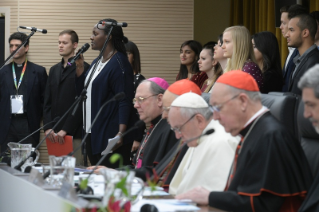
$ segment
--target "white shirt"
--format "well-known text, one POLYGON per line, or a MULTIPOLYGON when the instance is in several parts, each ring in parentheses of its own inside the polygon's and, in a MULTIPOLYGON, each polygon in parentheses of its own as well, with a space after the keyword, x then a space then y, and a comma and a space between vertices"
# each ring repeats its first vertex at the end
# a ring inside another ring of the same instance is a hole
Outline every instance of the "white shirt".
MULTIPOLYGON (((92 94, 91 96, 92 90, 92 83, 93 83, 95 78, 99 75, 109 60, 108 59, 105 63, 99 62, 103 60, 103 56, 100 61, 97 62, 97 67, 95 72, 87 88, 87 98, 85 103, 86 105, 86 123, 85 130, 87 133, 91 133, 91 130, 89 130, 92 121, 91 118, 91 108, 92 94)), ((92 66, 85 80, 85 84, 86 84, 90 76, 94 66, 92 66)), ((84 114, 83 112, 83 116, 84 118, 84 114)))
POLYGON ((286 68, 289 61, 291 57, 291 56, 293 53, 295 49, 296 48, 290 47, 288 47, 289 53, 286 59, 285 65, 284 68, 284 72, 286 72, 286 68))

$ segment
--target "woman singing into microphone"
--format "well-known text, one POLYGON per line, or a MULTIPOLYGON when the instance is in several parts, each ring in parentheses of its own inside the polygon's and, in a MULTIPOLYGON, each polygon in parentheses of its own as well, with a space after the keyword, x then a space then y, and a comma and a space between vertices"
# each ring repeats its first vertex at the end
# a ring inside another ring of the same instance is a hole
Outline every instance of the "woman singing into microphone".
MULTIPOLYGON (((86 141, 86 146, 87 152, 91 165, 95 165, 101 157, 101 152, 108 146, 108 139, 121 135, 134 123, 130 123, 133 110, 132 99, 134 98, 133 71, 126 54, 126 50, 124 45, 128 40, 124 35, 121 26, 113 26, 109 41, 103 53, 101 59, 95 59, 86 73, 83 73, 83 56, 76 61, 77 69, 77 74, 79 78, 85 78, 84 83, 87 87, 87 98, 83 106, 84 115, 86 119, 84 129, 89 135, 86 141), (105 102, 111 99, 120 92, 125 92, 125 98, 118 101, 113 101, 106 105, 102 112, 90 131, 89 129, 98 111, 105 102), (96 69, 94 73, 92 71, 96 69)), ((96 24, 93 28, 91 38, 91 49, 101 51, 104 44, 110 31, 112 26, 107 25, 106 22, 118 23, 112 19, 103 19, 96 24)), ((124 164, 130 164, 130 153, 133 141, 132 136, 128 135, 119 141, 117 145, 113 148, 113 153, 118 153, 122 155, 124 164)), ((110 164, 109 157, 113 154, 109 154, 101 164, 111 168, 117 168, 119 164, 110 164)), ((82 84, 78 90, 82 90, 83 86, 82 84)))

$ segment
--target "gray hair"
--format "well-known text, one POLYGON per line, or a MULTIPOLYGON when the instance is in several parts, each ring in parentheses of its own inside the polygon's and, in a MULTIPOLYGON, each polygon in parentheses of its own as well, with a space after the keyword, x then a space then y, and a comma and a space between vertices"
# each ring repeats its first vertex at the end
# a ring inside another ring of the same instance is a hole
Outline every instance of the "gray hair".
POLYGON ((319 63, 308 70, 301 78, 298 83, 298 87, 302 90, 304 88, 312 88, 314 91, 315 97, 318 98, 319 98, 319 63))
POLYGON ((189 118, 195 114, 201 114, 205 119, 207 121, 211 118, 213 114, 208 107, 206 108, 194 108, 178 107, 180 108, 180 112, 181 116, 186 117, 184 118, 189 118))
POLYGON ((140 84, 142 83, 149 82, 151 83, 150 88, 151 93, 155 95, 162 94, 164 94, 165 91, 167 91, 154 82, 149 80, 143 80, 140 84))
POLYGON ((237 95, 235 94, 245 93, 249 98, 251 100, 255 102, 261 102, 261 94, 258 90, 257 92, 253 91, 249 91, 241 89, 236 88, 231 86, 228 86, 232 94, 237 95))

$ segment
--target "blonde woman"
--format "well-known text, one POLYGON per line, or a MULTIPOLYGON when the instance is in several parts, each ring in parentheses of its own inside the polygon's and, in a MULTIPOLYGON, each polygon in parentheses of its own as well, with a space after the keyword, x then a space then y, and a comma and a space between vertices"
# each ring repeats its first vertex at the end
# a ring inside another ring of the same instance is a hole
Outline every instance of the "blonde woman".
POLYGON ((214 56, 214 45, 208 45, 203 48, 203 49, 200 54, 200 59, 198 60, 199 70, 206 73, 208 77, 203 84, 201 88, 201 92, 209 93, 213 85, 217 79, 223 72, 219 63, 213 58, 214 56))
POLYGON ((251 36, 249 31, 246 27, 242 26, 231 26, 233 27, 226 28, 223 34, 223 43, 222 48, 224 53, 224 57, 229 58, 224 73, 233 70, 241 70, 248 73, 253 76, 256 81, 261 91, 263 88, 263 79, 261 70, 258 66, 255 58, 251 40, 251 36))

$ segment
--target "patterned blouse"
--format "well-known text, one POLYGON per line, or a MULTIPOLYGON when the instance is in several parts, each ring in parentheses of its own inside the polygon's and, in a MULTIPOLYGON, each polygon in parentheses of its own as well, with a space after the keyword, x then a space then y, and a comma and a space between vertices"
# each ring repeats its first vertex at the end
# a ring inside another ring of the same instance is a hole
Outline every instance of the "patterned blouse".
POLYGON ((263 77, 262 72, 256 63, 255 63, 250 60, 248 60, 244 65, 242 69, 242 71, 243 71, 250 74, 256 81, 258 85, 259 89, 259 90, 263 90, 263 77))

